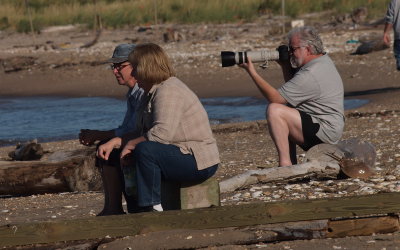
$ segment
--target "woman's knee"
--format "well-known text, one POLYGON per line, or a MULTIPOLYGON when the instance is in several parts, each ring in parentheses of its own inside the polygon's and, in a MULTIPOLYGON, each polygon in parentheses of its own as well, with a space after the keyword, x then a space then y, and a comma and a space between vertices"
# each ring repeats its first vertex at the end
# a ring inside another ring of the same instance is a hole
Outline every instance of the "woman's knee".
POLYGON ((135 159, 138 159, 144 156, 150 156, 156 154, 157 152, 156 142, 149 141, 145 141, 136 145, 136 146, 133 152, 135 159))

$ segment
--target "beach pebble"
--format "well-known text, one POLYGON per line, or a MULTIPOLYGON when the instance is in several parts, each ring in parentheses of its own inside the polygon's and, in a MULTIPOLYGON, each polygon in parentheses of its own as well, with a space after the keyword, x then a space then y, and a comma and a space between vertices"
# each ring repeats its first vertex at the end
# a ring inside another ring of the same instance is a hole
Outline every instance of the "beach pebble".
POLYGON ((359 189, 361 187, 358 185, 351 185, 347 187, 346 190, 348 192, 353 192, 359 189))
POLYGON ((258 190, 261 190, 263 188, 259 187, 254 187, 250 188, 249 192, 250 190, 250 192, 254 192, 258 190))
POLYGON ((360 189, 359 192, 361 194, 373 194, 375 191, 376 190, 370 187, 364 187, 360 189))
POLYGON ((247 198, 251 197, 251 193, 247 192, 242 195, 244 196, 242 197, 247 198))
POLYGON ((264 191, 263 194, 265 196, 270 196, 271 194, 271 192, 269 191, 264 191))
POLYGON ((241 193, 238 193, 234 195, 230 198, 234 200, 235 200, 239 199, 242 195, 241 193))
POLYGON ((385 180, 388 181, 393 181, 397 179, 396 176, 392 175, 387 175, 389 176, 385 176, 385 180))
POLYGON ((369 180, 376 183, 380 183, 384 181, 384 178, 373 178, 375 179, 371 179, 369 180))
POLYGON ((263 193, 263 191, 257 191, 253 193, 252 193, 251 197, 252 195, 252 198, 256 198, 262 195, 263 193))

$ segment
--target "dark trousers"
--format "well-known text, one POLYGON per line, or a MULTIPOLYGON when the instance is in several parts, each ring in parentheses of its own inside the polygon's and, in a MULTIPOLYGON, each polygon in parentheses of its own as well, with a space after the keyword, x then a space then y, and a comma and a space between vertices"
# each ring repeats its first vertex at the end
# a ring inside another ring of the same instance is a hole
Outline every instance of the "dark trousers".
POLYGON ((396 39, 394 42, 394 48, 393 46, 394 55, 396 59, 396 64, 397 70, 399 70, 400 72, 400 39, 396 39))
POLYGON ((177 146, 162 144, 157 142, 145 141, 137 145, 133 153, 135 161, 138 199, 138 205, 142 207, 154 205, 161 203, 161 179, 173 182, 201 182, 211 177, 216 171, 218 167, 218 164, 203 170, 198 170, 196 161, 193 155, 189 154, 183 154, 177 146))

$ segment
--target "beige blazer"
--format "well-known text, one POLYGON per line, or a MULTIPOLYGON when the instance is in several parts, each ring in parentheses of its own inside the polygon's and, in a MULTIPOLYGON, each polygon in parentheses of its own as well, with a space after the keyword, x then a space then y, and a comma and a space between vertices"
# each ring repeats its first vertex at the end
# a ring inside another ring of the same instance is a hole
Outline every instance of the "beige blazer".
POLYGON ((171 77, 160 84, 154 85, 145 98, 143 104, 141 113, 138 118, 138 126, 147 140, 167 144, 178 146, 183 154, 193 154, 197 163, 197 168, 200 170, 210 167, 220 162, 219 154, 216 142, 212 134, 207 113, 196 95, 181 81, 175 77, 171 77))

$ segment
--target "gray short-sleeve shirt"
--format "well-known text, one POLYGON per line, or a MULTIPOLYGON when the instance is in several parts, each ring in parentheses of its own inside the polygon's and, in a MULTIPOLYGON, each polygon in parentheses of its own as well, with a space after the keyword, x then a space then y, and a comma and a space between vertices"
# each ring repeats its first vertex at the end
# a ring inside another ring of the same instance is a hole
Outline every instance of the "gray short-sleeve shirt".
POLYGON ((396 40, 400 39, 400 0, 391 0, 388 6, 387 12, 385 17, 385 21, 393 25, 394 35, 394 39, 396 40))
POLYGON ((281 95, 287 102, 298 110, 302 111, 311 116, 313 122, 320 124, 320 128, 316 135, 320 139, 324 142, 329 143, 337 143, 342 135, 344 124, 344 93, 342 80, 337 70, 329 56, 325 54, 309 62, 305 65, 296 73, 292 79, 282 85, 278 90, 281 95))

